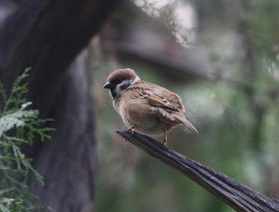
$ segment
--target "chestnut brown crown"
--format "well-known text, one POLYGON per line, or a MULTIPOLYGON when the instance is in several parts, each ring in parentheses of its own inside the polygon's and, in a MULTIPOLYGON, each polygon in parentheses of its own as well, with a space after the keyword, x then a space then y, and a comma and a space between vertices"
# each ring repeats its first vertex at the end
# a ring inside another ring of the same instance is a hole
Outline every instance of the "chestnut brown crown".
POLYGON ((123 69, 117 69, 110 73, 106 80, 105 85, 104 83, 104 88, 109 89, 110 89, 112 97, 115 98, 121 95, 121 92, 126 89, 131 85, 140 80, 140 79, 137 75, 134 70, 127 68, 123 69))

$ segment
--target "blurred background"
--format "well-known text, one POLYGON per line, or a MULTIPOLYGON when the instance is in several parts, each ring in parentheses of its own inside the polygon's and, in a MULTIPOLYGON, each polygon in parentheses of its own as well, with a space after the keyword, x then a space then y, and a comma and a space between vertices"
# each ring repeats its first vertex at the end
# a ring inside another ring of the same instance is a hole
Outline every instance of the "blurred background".
POLYGON ((132 212, 170 212, 184 212, 211 211, 220 212, 233 211, 213 196, 183 176, 124 141, 114 131, 125 128, 120 118, 113 109, 109 95, 103 88, 104 79, 115 68, 133 68, 145 80, 162 85, 178 93, 182 98, 190 118, 199 131, 200 135, 192 135, 179 128, 170 133, 169 142, 170 147, 192 159, 199 161, 253 188, 270 196, 279 198, 279 158, 278 154, 279 140, 278 124, 279 118, 279 0, 273 0, 207 0, 134 0, 127 2, 117 9, 99 35, 94 37, 88 50, 89 59, 88 65, 92 71, 93 79, 92 91, 96 103, 98 172, 96 179, 96 211, 132 212))

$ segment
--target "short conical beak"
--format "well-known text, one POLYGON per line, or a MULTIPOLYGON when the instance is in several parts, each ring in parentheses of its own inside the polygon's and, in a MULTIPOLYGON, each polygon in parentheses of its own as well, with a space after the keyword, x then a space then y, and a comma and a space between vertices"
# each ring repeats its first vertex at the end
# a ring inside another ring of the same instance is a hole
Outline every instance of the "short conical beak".
POLYGON ((109 81, 105 83, 103 87, 106 89, 112 88, 111 87, 111 83, 109 81))

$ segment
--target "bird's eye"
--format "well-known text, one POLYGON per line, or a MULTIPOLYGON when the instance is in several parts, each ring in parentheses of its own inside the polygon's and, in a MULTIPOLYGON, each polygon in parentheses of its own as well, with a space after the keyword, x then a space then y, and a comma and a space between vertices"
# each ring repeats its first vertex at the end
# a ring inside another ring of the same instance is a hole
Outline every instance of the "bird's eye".
POLYGON ((110 90, 111 90, 111 94, 113 98, 117 98, 116 97, 121 95, 122 91, 128 88, 132 83, 132 81, 130 80, 125 80, 119 83, 115 83, 117 82, 115 80, 112 84, 115 86, 112 86, 110 90))

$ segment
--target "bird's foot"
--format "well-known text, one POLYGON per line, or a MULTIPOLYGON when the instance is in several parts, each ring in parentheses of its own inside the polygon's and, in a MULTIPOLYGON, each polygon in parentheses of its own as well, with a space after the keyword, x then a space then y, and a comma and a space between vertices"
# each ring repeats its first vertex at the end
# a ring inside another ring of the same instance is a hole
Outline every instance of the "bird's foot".
POLYGON ((163 145, 167 147, 168 145, 167 141, 165 140, 164 140, 160 143, 163 145))
POLYGON ((135 127, 131 127, 128 129, 128 133, 129 132, 132 134, 136 133, 135 132, 135 127))
POLYGON ((168 146, 167 141, 167 132, 165 130, 164 135, 164 139, 161 144, 165 146, 168 146))

